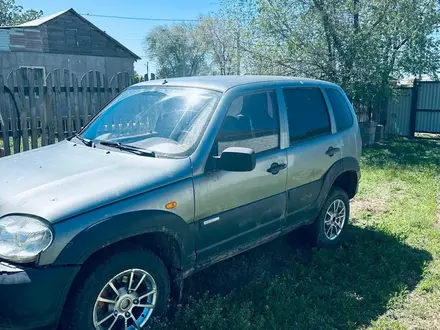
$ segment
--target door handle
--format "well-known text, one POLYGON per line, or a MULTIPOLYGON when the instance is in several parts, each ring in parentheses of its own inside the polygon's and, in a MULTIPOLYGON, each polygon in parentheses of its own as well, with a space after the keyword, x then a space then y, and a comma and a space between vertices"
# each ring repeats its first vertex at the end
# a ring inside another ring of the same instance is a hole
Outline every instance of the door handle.
POLYGON ((283 163, 281 164, 275 162, 274 164, 273 162, 271 166, 268 170, 267 168, 267 172, 272 174, 275 175, 279 173, 279 172, 287 167, 287 165, 283 163))
POLYGON ((340 151, 340 148, 333 148, 335 147, 330 146, 326 152, 327 155, 331 157, 336 153, 340 151))

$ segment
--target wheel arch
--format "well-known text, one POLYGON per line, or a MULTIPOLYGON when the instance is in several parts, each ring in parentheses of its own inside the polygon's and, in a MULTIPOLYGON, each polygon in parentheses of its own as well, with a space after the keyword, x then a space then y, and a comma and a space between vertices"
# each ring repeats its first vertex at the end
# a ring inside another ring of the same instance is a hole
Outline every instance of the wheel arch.
POLYGON ((168 241, 174 242, 172 246, 177 246, 180 259, 180 266, 182 270, 187 270, 187 268, 192 268, 195 254, 195 238, 188 225, 184 220, 174 213, 162 211, 135 211, 130 213, 119 214, 102 220, 97 222, 83 230, 72 239, 60 253, 55 260, 54 265, 66 265, 70 264, 81 265, 95 253, 114 244, 121 244, 129 242, 136 243, 146 246, 150 243, 148 239, 160 240, 156 237, 166 237, 168 241))
POLYGON ((195 239, 187 223, 181 218, 173 213, 162 211, 137 211, 111 217, 98 222, 85 229, 73 238, 56 259, 54 265, 60 265, 77 264, 82 266, 69 291, 81 282, 89 269, 108 255, 127 248, 145 248, 157 255, 163 262, 168 270, 171 282, 171 293, 174 298, 181 299, 184 272, 189 272, 194 268, 195 256, 195 239))
POLYGON ((357 173, 353 170, 350 170, 343 172, 338 176, 334 182, 333 181, 332 187, 337 187, 341 189, 346 192, 349 198, 350 199, 351 199, 355 196, 357 192, 358 182, 358 178, 357 173))
POLYGON ((344 190, 348 195, 349 199, 352 199, 357 193, 359 185, 361 171, 359 162, 356 158, 352 157, 342 158, 342 171, 337 177, 334 182, 332 186, 336 186, 344 190))
POLYGON ((327 172, 323 179, 323 183, 321 188, 321 192, 318 198, 318 207, 315 212, 319 212, 327 197, 333 187, 338 187, 346 191, 350 199, 356 195, 358 188, 360 176, 360 167, 359 163, 357 159, 353 157, 347 157, 341 159, 334 164, 327 172))

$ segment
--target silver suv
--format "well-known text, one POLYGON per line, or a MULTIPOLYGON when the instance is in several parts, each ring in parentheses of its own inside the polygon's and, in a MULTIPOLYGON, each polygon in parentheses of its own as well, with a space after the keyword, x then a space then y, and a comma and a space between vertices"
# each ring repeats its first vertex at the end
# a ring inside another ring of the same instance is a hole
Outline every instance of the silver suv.
POLYGON ((41 326, 60 326, 69 329, 136 329, 147 325, 151 317, 164 313, 171 297, 180 298, 184 279, 196 271, 273 239, 304 225, 317 246, 331 246, 338 242, 349 219, 349 200, 356 195, 360 174, 361 141, 356 116, 343 90, 334 84, 314 80, 267 76, 175 78, 138 84, 127 89, 114 99, 76 135, 57 144, 0 159, 0 282, 0 329, 34 329, 41 326))

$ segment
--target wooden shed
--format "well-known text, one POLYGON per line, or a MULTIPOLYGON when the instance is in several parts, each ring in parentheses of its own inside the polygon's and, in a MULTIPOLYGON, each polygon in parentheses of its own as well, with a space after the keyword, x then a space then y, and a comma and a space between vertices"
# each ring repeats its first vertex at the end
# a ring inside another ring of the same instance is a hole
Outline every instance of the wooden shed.
POLYGON ((67 69, 78 76, 93 70, 105 73, 110 77, 119 72, 134 73, 134 62, 141 58, 119 42, 97 27, 72 9, 68 10, 15 26, 0 27, 0 73, 7 76, 10 71, 24 67, 32 68, 36 74, 45 75, 55 69, 67 69))

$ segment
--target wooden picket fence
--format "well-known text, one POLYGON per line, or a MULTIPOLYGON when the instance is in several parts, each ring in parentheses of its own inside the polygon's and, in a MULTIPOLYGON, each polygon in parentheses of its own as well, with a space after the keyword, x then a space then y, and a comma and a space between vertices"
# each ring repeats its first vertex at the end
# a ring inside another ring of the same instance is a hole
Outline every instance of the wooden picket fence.
POLYGON ((20 69, 10 72, 7 77, 0 76, 0 149, 4 148, 4 154, 8 155, 52 144, 76 133, 100 110, 113 98, 126 88, 134 83, 133 77, 126 73, 118 73, 109 79, 106 75, 96 71, 91 71, 79 78, 68 70, 54 70, 45 77, 39 76, 31 69, 20 69))

